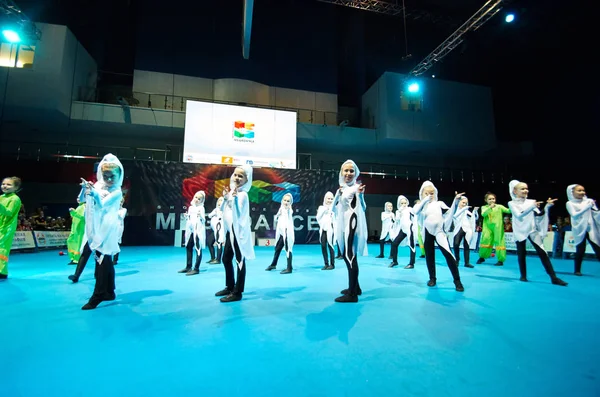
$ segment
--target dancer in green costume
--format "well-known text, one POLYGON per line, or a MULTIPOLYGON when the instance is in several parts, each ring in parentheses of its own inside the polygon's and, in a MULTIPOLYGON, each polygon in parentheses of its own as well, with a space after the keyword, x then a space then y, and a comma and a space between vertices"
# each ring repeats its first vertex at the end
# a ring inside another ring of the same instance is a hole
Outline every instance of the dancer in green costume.
POLYGON ((485 195, 485 200, 487 204, 481 207, 481 216, 483 220, 482 225, 482 233, 479 246, 479 257, 477 264, 482 263, 491 256, 492 250, 495 246, 497 261, 496 266, 502 266, 506 258, 506 250, 504 232, 504 225, 503 220, 504 214, 510 214, 510 210, 504 206, 496 204, 496 195, 490 192, 485 195))
POLYGON ((81 255, 82 244, 85 233, 85 202, 80 202, 79 197, 77 201, 79 205, 76 209, 70 208, 70 213, 72 220, 71 232, 67 240, 67 244, 68 254, 71 260, 70 264, 77 264, 81 255))
MULTIPOLYGON (((415 219, 413 222, 413 228, 414 228, 416 224, 417 231, 416 229, 416 233, 418 240, 418 244, 420 249, 421 255, 420 257, 423 258, 425 257, 425 250, 423 242, 423 240, 421 232, 421 228, 416 221, 415 219)), ((422 201, 418 199, 414 201, 413 207, 418 204, 422 201)))
POLYGON ((21 180, 17 177, 8 177, 3 179, 1 186, 2 194, 0 197, 0 279, 6 279, 8 276, 8 264, 9 256, 14 236, 17 226, 19 213, 21 206, 21 200, 15 193, 21 187, 21 180))

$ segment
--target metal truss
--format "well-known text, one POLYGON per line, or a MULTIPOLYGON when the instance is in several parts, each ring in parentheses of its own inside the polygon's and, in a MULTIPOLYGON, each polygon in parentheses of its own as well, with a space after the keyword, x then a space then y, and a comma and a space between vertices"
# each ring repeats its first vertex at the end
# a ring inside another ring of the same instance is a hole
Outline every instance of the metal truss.
POLYGON ((497 13, 501 10, 504 0, 488 0, 477 12, 462 25, 408 73, 412 76, 418 76, 423 74, 463 42, 463 37, 466 33, 474 31, 478 29, 497 13))
POLYGON ((369 11, 388 15, 397 16, 401 15, 405 9, 402 6, 384 1, 378 0, 316 0, 318 1, 338 5, 345 6, 357 9, 369 11))
POLYGON ((5 15, 9 21, 15 23, 20 30, 20 35, 26 39, 36 41, 41 39, 41 31, 36 27, 35 23, 30 20, 12 0, 0 0, 0 15, 5 15))

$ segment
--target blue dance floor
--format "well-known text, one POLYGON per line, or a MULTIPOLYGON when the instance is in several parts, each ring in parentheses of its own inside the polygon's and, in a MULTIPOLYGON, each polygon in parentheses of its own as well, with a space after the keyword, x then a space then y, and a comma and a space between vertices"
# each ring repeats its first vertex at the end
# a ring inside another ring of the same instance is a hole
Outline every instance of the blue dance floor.
MULTIPOLYGON (((223 265, 207 265, 208 253, 205 249, 200 275, 188 276, 176 272, 184 267, 185 249, 173 247, 124 247, 116 271, 117 299, 88 312, 80 309, 94 290, 93 265, 90 261, 79 283, 73 284, 66 277, 76 269, 57 251, 12 254, 9 279, 0 282, 0 397, 130 396, 327 396, 426 396, 577 397, 600 396, 600 267, 596 260, 583 262, 584 277, 574 277, 572 260, 553 260, 556 269, 569 287, 552 286, 537 257, 528 256, 528 283, 520 282, 516 256, 510 254, 503 268, 493 266, 495 260, 460 270, 466 292, 457 293, 441 253, 437 253, 438 286, 428 289, 425 259, 418 259, 414 270, 402 269, 408 261, 407 248, 400 248, 400 267, 388 268, 389 259, 375 259, 379 246, 370 245, 371 257, 359 258, 362 294, 358 304, 334 303, 341 289, 347 288, 347 271, 341 260, 334 271, 323 271, 319 246, 303 245, 294 247, 294 273, 286 275, 264 271, 272 259, 273 248, 256 247, 257 259, 249 264, 243 301, 223 304, 213 294, 224 287, 223 265)), ((281 255, 278 270, 285 268, 285 255, 281 255)))

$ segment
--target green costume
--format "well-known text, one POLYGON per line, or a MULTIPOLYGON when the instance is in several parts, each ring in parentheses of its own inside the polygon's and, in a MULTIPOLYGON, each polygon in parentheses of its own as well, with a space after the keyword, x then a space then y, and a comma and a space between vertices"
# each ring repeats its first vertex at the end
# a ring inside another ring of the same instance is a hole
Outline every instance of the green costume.
POLYGON ((506 250, 504 232, 503 214, 510 214, 510 210, 502 205, 496 204, 494 208, 486 205, 481 208, 481 215, 483 219, 482 228, 482 232, 479 247, 479 258, 486 259, 491 256, 492 250, 495 246, 498 263, 506 261, 506 250))
POLYGON ((421 252, 421 256, 423 257, 425 256, 425 252, 422 235, 421 232, 421 228, 422 227, 418 226, 418 244, 421 252))
POLYGON ((79 205, 76 209, 70 212, 72 219, 72 225, 70 234, 67 240, 67 244, 68 254, 72 262, 78 262, 81 254, 80 250, 81 250, 82 243, 85 233, 85 220, 84 216, 85 210, 85 202, 79 205))
POLYGON ((13 241, 14 236, 17 226, 19 213, 21 206, 21 199, 14 193, 0 194, 0 274, 8 277, 8 259, 13 241))

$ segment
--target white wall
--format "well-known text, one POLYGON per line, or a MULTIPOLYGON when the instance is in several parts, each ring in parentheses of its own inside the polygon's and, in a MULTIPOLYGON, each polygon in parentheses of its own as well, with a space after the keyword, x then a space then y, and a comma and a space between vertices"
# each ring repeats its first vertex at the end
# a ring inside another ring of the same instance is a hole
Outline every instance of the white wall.
POLYGON ((210 79, 139 70, 134 70, 133 96, 138 100, 140 106, 147 106, 149 98, 153 109, 173 109, 185 112, 185 99, 210 100, 298 110, 298 122, 332 125, 337 125, 337 95, 331 94, 269 86, 251 81, 239 79, 210 79))

